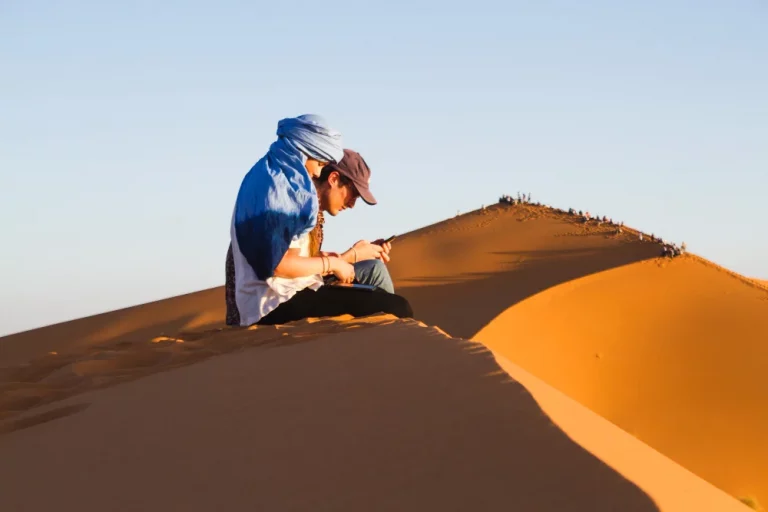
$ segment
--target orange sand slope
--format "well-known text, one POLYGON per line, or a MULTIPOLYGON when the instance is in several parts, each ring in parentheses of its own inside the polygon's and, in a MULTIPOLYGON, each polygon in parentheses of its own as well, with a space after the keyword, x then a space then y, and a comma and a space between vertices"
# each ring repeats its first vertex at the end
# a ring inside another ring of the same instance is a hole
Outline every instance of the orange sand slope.
MULTIPOLYGON (((0 369, 0 419, 14 418, 32 408, 61 400, 74 395, 137 379, 157 371, 181 367, 215 356, 252 347, 261 347, 307 340, 339 329, 339 321, 345 321, 344 329, 363 329, 377 324, 376 319, 357 319, 347 316, 334 319, 309 319, 288 325, 271 327, 265 326, 246 329, 216 329, 182 333, 173 337, 161 336, 131 341, 118 341, 80 346, 64 352, 54 352, 27 362, 0 369)), ((0 431, 14 428, 13 423, 7 423, 0 431)))
POLYGON ((222 286, 202 291, 62 323, 7 336, 0 338, 0 364, 5 365, 20 363, 44 355, 51 351, 59 351, 90 346, 99 343, 117 341, 139 341, 151 337, 164 334, 174 334, 178 331, 223 324, 225 315, 224 292, 222 286))
POLYGON ((766 386, 759 377, 768 362, 767 334, 768 307, 763 286, 693 256, 674 260, 658 258, 660 246, 630 230, 616 237, 611 227, 580 224, 576 218, 533 206, 494 207, 431 226, 398 241, 391 268, 400 292, 411 300, 420 319, 443 328, 451 334, 483 341, 527 370, 592 408, 696 473, 737 496, 756 496, 768 503, 768 438, 759 434, 766 431, 766 386), (580 295, 582 282, 606 284, 588 295, 580 295), (607 373, 603 352, 609 352, 616 367, 611 374, 607 373), (555 300, 565 290, 575 290, 560 302, 555 300))
POLYGON ((478 333, 475 338, 707 480, 735 496, 756 496, 762 504, 768 502, 768 381, 764 378, 768 361, 768 291, 692 255, 670 260, 659 260, 633 264, 563 284, 511 307, 478 333))
POLYGON ((431 325, 438 325, 452 335, 469 338, 512 305, 553 286, 593 273, 658 256, 662 246, 647 239, 642 241, 628 230, 617 236, 615 227, 580 224, 576 217, 532 205, 504 206, 498 205, 429 226, 398 239, 394 244, 390 269, 398 290, 410 300, 419 319, 431 325))
MULTIPOLYGON (((47 510, 76 502, 80 510, 446 510, 615 511, 743 511, 744 506, 503 358, 499 362, 518 381, 510 379, 483 345, 452 338, 417 323, 383 317, 365 320, 308 322, 287 328, 290 334, 277 336, 277 328, 199 333, 196 340, 161 340, 155 345, 178 348, 192 343, 199 359, 216 354, 214 346, 251 348, 89 393, 30 410, 2 423, 0 446, 0 480, 4 484, 3 503, 8 510, 47 510)), ((113 380, 137 369, 158 372, 180 363, 172 357, 154 360, 122 358, 123 364, 103 364, 99 377, 113 380)), ((135 345, 125 350, 141 353, 147 347, 135 345)))
MULTIPOLYGON (((693 471, 736 496, 757 495, 763 503, 768 502, 765 441, 755 436, 765 428, 765 386, 757 378, 758 369, 765 367, 768 348, 757 340, 765 341, 766 289, 755 280, 746 280, 693 256, 674 260, 658 258, 662 247, 628 228, 619 234, 613 226, 580 223, 576 217, 535 205, 495 206, 432 225, 397 238, 390 268, 399 291, 411 300, 418 319, 440 327, 453 336, 482 339, 510 360, 602 414, 693 471)), ((133 344, 146 344, 151 337, 221 325, 224 311, 222 287, 10 336, 0 339, 0 365, 5 366, 36 359, 54 367, 62 361, 48 352, 80 351, 84 370, 72 373, 66 364, 54 376, 27 375, 33 385, 3 384, 6 418, 46 402, 113 383, 115 378, 98 375, 100 365, 135 365, 134 357, 151 370, 155 350, 172 350, 168 360, 184 365, 207 353, 222 351, 193 333, 184 348, 178 346, 147 349, 150 355, 135 356, 133 344), (44 379, 70 379, 65 386, 52 387, 44 379), (88 353, 97 359, 127 359, 120 363, 90 362, 88 353)), ((131 370, 119 378, 128 380, 141 376, 143 371, 131 370)))

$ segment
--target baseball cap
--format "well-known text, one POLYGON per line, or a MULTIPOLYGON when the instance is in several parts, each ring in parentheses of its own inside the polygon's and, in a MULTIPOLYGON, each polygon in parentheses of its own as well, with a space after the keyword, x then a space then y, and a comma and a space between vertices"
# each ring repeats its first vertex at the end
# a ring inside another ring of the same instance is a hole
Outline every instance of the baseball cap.
POLYGON ((332 163, 327 166, 343 175, 351 180, 355 186, 360 196, 367 204, 372 205, 378 204, 376 200, 369 188, 371 171, 366 163, 360 154, 354 151, 348 149, 344 149, 344 157, 337 163, 332 163))

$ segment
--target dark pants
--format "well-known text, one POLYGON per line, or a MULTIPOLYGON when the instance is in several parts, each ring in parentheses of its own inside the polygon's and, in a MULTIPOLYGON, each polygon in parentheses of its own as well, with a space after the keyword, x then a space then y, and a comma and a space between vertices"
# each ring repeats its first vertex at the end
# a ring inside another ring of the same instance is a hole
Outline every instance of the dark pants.
POLYGON ((414 314, 407 300, 401 296, 389 293, 379 289, 372 291, 327 286, 323 286, 316 291, 309 289, 302 290, 261 319, 257 324, 266 325, 281 324, 310 317, 325 317, 349 314, 355 317, 359 317, 382 313, 391 314, 400 318, 411 318, 414 314))

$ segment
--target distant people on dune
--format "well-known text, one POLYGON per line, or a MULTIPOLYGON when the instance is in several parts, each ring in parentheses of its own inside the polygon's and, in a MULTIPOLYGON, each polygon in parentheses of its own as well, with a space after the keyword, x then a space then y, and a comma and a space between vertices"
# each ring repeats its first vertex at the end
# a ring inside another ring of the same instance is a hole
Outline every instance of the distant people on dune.
MULTIPOLYGON (((624 233, 624 221, 614 221, 614 219, 605 215, 596 215, 593 217, 589 211, 577 210, 571 207, 567 209, 567 211, 537 202, 535 206, 542 206, 558 213, 566 213, 570 216, 577 217, 580 223, 587 224, 594 221, 598 227, 606 224, 616 229, 609 231, 616 235, 620 235, 624 233)), ((662 248, 661 252, 662 256, 669 257, 677 257, 686 252, 686 246, 684 242, 678 247, 676 244, 670 244, 661 238, 652 233, 648 235, 642 232, 637 232, 639 241, 648 241, 661 244, 662 248)), ((531 194, 522 194, 518 191, 516 199, 509 195, 502 195, 498 203, 515 205, 516 204, 531 204, 531 194)))
MULTIPOLYGON (((519 204, 530 204, 530 195, 521 194, 518 192, 516 199, 510 195, 502 195, 499 199, 499 203, 506 204, 514 205, 519 204)), ((541 206, 541 203, 537 203, 536 202, 537 206, 541 206)))
POLYGON ((663 243, 662 250, 662 256, 672 258, 680 256, 686 252, 686 245, 684 242, 679 246, 673 244, 663 243))
POLYGON ((342 149, 340 133, 334 130, 320 116, 304 115, 278 122, 277 139, 264 157, 255 164, 242 181, 235 205, 230 232, 231 244, 227 255, 225 292, 228 325, 279 324, 306 318, 344 315, 365 316, 377 313, 389 313, 399 317, 412 317, 412 310, 406 299, 392 292, 391 279, 384 263, 389 260, 390 245, 381 239, 374 242, 360 241, 343 254, 321 252, 323 212, 333 215, 354 207, 358 196, 371 205, 377 202, 369 190, 370 170, 358 152, 342 149), (340 284, 369 283, 370 287, 331 286, 331 280, 340 284))
POLYGON ((510 204, 517 204, 530 203, 531 201, 530 196, 531 198, 530 192, 528 195, 522 194, 518 191, 516 201, 512 196, 506 195, 501 196, 499 201, 503 203, 510 204))

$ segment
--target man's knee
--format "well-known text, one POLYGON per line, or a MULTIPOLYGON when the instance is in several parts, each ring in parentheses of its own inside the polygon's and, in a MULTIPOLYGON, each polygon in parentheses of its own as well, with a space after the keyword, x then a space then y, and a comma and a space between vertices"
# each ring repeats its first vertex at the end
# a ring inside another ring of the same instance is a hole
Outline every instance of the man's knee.
POLYGON ((380 278, 389 277, 388 269, 385 263, 381 260, 376 259, 374 260, 369 260, 369 271, 371 275, 375 278, 380 278))
POLYGON ((355 270, 357 275, 363 275, 366 277, 370 276, 379 275, 383 272, 387 271, 385 264, 380 260, 376 259, 372 259, 354 263, 355 270))
POLYGON ((380 260, 368 260, 355 264, 356 277, 359 283, 376 286, 389 293, 394 293, 394 287, 386 264, 380 260))

